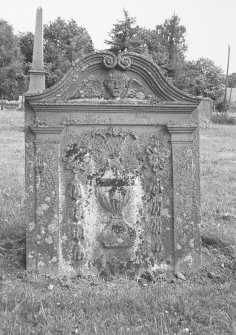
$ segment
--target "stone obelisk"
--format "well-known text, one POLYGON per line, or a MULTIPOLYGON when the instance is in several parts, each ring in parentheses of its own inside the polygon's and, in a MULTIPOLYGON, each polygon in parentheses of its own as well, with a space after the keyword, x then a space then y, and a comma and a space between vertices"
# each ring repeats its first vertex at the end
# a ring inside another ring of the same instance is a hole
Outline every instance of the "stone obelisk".
POLYGON ((40 7, 38 8, 37 9, 36 15, 35 34, 34 38, 33 57, 32 68, 29 72, 30 74, 30 78, 29 89, 28 93, 37 93, 42 92, 45 88, 45 75, 43 57, 43 27, 42 12, 42 8, 40 7))

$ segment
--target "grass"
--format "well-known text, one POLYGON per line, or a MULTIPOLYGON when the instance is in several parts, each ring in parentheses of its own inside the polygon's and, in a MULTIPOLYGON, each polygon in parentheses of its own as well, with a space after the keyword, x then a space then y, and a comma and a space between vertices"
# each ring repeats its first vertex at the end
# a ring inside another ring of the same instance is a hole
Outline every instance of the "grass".
POLYGON ((222 237, 222 235, 232 240, 232 244, 236 243, 235 237, 236 207, 236 133, 236 126, 217 125, 213 125, 208 129, 201 129, 201 172, 202 216, 203 226, 212 232, 217 231, 217 235, 222 237))
POLYGON ((196 274, 189 275, 186 281, 178 280, 171 274, 160 274, 154 283, 141 283, 137 281, 117 280, 107 282, 97 279, 49 277, 26 272, 22 260, 24 256, 24 152, 23 113, 14 111, 0 111, 0 120, 1 159, 0 166, 1 177, 0 200, 0 287, 1 291, 0 302, 0 335, 62 334, 140 335, 182 335, 186 334, 199 335, 236 335, 236 260, 235 256, 236 208, 236 150, 235 146, 236 136, 236 126, 213 125, 208 129, 201 129, 201 163, 202 215, 203 269, 196 274))
POLYGON ((23 127, 24 125, 23 112, 19 112, 5 110, 0 112, 0 140, 1 144, 0 149, 0 155, 1 159, 0 168, 0 229, 2 237, 6 237, 10 234, 15 234, 18 229, 23 225, 24 220, 23 216, 24 192, 24 136, 23 127))
POLYGON ((213 112, 211 117, 211 121, 212 123, 228 125, 236 125, 236 117, 234 112, 233 112, 234 110, 229 111, 225 112, 213 112))

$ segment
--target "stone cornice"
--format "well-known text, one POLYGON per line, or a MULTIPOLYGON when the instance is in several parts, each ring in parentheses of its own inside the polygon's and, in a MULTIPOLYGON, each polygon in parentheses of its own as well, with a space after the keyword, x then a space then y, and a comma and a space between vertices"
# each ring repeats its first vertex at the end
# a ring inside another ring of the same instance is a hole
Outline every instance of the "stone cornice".
POLYGON ((167 128, 171 135, 171 143, 175 145, 181 145, 189 143, 192 143, 193 139, 192 135, 193 133, 197 128, 197 126, 186 126, 182 125, 184 126, 167 126, 167 128))
POLYGON ((57 135, 61 133, 61 131, 65 128, 63 127, 58 127, 42 126, 30 126, 31 131, 37 135, 40 134, 57 134, 57 135))
POLYGON ((168 130, 171 134, 191 134, 195 131, 197 127, 195 126, 186 126, 182 125, 184 126, 167 126, 168 130))
POLYGON ((31 131, 35 134, 35 136, 34 143, 37 144, 43 143, 47 143, 59 145, 60 143, 60 134, 64 128, 65 127, 56 126, 58 127, 46 126, 33 126, 34 125, 30 126, 31 131))
POLYGON ((46 71, 43 69, 32 69, 27 72, 32 75, 32 74, 35 75, 45 75, 46 71))
POLYGON ((192 104, 177 102, 173 103, 173 102, 161 104, 154 105, 148 104, 110 104, 106 103, 92 104, 87 103, 85 104, 80 104, 62 103, 58 104, 54 103, 39 103, 35 102, 30 104, 35 112, 61 112, 65 113, 74 112, 79 112, 102 113, 140 113, 153 113, 176 114, 190 114, 197 106, 197 104, 192 104))

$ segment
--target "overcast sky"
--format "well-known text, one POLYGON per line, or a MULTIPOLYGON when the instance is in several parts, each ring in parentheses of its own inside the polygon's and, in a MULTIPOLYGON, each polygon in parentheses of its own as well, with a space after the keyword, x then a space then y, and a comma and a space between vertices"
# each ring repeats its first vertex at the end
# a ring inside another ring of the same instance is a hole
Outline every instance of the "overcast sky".
POLYGON ((6 0, 1 2, 0 17, 5 20, 14 27, 16 33, 21 32, 30 31, 34 33, 35 17, 37 7, 41 6, 43 9, 44 24, 54 20, 59 16, 67 20, 72 18, 80 25, 84 26, 90 34, 96 49, 103 49, 107 47, 103 41, 108 38, 108 33, 111 29, 113 24, 119 19, 123 19, 123 8, 127 9, 131 15, 137 19, 137 24, 144 27, 153 29, 158 24, 162 24, 165 19, 169 18, 175 13, 180 17, 181 23, 185 26, 187 31, 186 38, 188 46, 187 59, 192 60, 202 57, 210 58, 226 72, 227 58, 227 49, 228 43, 231 47, 231 56, 229 73, 236 72, 236 0, 165 0, 163 1, 153 0, 85 0, 81 1, 77 0, 6 0))

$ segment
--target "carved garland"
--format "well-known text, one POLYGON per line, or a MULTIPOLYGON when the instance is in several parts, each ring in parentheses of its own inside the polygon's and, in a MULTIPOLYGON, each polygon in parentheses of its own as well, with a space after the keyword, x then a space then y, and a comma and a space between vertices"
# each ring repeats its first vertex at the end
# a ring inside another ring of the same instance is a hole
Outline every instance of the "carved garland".
POLYGON ((81 146, 80 148, 77 144, 73 144, 68 147, 65 155, 62 161, 66 162, 66 169, 71 169, 73 173, 73 178, 71 184, 71 197, 73 204, 72 231, 72 237, 74 245, 72 251, 72 259, 75 261, 79 261, 83 260, 85 255, 83 246, 84 242, 84 234, 83 221, 84 217, 83 206, 83 201, 84 203, 82 188, 79 179, 79 175, 84 172, 87 168, 91 161, 91 157, 90 152, 88 148, 81 146))
POLYGON ((106 143, 108 139, 110 137, 117 137, 123 140, 127 136, 129 136, 134 139, 137 139, 137 137, 134 131, 127 132, 123 132, 121 128, 114 126, 112 126, 105 130, 103 128, 101 131, 101 129, 95 132, 96 137, 97 136, 101 136, 104 140, 106 143))
POLYGON ((152 247, 152 251, 155 252, 161 251, 162 246, 161 245, 160 237, 161 233, 161 218, 162 196, 164 188, 161 184, 161 180, 158 176, 159 171, 164 169, 164 167, 167 162, 169 154, 168 152, 163 150, 159 141, 155 140, 154 143, 146 147, 147 158, 148 164, 151 168, 154 176, 150 191, 150 195, 148 199, 151 203, 151 212, 150 210, 151 218, 151 231, 154 237, 154 243, 152 247), (159 244, 159 249, 158 247, 159 244))

